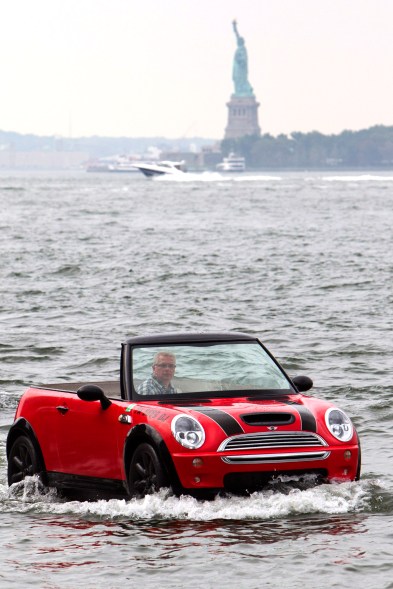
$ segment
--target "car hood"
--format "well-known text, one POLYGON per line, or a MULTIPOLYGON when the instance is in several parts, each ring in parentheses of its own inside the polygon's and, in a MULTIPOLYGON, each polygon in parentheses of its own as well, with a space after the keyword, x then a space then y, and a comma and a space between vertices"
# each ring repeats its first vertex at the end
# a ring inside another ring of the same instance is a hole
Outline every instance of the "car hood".
POLYGON ((259 401, 236 400, 199 405, 176 407, 182 412, 191 414, 197 419, 205 421, 203 417, 216 423, 228 436, 256 431, 274 431, 279 430, 306 431, 317 432, 317 424, 315 411, 306 404, 303 398, 295 397, 286 397, 282 400, 263 400, 259 401))

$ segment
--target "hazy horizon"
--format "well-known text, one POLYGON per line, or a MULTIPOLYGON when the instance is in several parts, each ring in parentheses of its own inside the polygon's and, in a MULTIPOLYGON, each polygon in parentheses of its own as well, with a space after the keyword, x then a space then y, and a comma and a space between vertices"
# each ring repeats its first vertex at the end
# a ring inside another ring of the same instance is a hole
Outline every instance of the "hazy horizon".
MULTIPOLYGON (((0 129, 0 133, 14 133, 23 136, 31 135, 40 138, 46 138, 64 140, 72 139, 75 140, 91 139, 116 140, 124 139, 137 140, 145 140, 156 139, 172 141, 185 141, 189 140, 208 141, 216 141, 221 142, 224 138, 224 133, 222 137, 215 137, 201 136, 197 135, 186 137, 177 136, 171 137, 163 135, 119 135, 115 136, 105 135, 100 135, 96 133, 89 135, 84 135, 69 137, 57 134, 46 134, 32 133, 30 132, 24 133, 10 129, 8 130, 0 129)), ((349 129, 344 129, 336 133, 323 133, 318 129, 314 129, 310 131, 303 132, 305 134, 319 133, 324 136, 337 136, 347 132, 356 133, 358 132, 369 131, 375 127, 393 128, 393 124, 389 125, 374 125, 370 127, 355 130, 349 129)), ((301 132, 302 131, 294 130, 284 134, 286 137, 290 137, 295 133, 301 132)), ((268 134, 276 138, 282 134, 273 135, 268 132, 264 133, 263 130, 261 136, 268 134)))
POLYGON ((259 120, 262 132, 274 135, 316 131, 329 135, 393 124, 393 95, 391 35, 393 4, 390 0, 298 0, 277 0, 274 4, 265 0, 216 0, 212 2, 202 0, 197 4, 171 0, 164 4, 156 0, 147 0, 143 3, 127 0, 34 1, 18 0, 4 8, 0 35, 2 86, 0 129, 15 133, 69 137, 190 137, 222 138, 227 120, 227 103, 233 91, 232 64, 236 44, 231 21, 236 19, 248 51, 250 82, 260 103, 259 120))

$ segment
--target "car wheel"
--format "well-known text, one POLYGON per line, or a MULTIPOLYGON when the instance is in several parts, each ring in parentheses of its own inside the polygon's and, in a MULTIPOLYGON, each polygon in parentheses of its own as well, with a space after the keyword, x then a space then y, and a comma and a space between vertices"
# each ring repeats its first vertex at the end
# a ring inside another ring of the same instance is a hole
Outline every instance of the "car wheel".
POLYGON ((142 497, 148 494, 151 494, 168 485, 164 472, 154 448, 149 443, 141 443, 136 449, 132 457, 129 472, 129 490, 131 496, 142 497))
POLYGON ((9 486, 22 481, 28 476, 32 476, 40 472, 41 470, 39 459, 36 451, 31 441, 27 436, 21 435, 13 442, 10 451, 8 461, 8 482, 9 486))

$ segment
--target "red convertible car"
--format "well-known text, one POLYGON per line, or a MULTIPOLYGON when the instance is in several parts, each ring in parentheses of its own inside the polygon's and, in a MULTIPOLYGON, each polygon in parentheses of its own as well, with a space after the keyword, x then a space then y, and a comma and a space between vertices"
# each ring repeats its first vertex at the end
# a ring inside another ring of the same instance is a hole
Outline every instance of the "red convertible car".
POLYGON ((21 398, 7 439, 8 481, 10 485, 20 482, 27 476, 38 474, 43 484, 68 492, 90 492, 94 494, 141 496, 169 486, 175 493, 212 494, 222 491, 244 493, 260 489, 272 480, 284 477, 301 478, 310 475, 317 481, 354 481, 360 477, 360 447, 357 434, 349 417, 332 403, 302 393, 312 388, 311 378, 300 376, 291 379, 258 338, 246 333, 174 334, 130 338, 122 344, 119 382, 69 383, 30 387, 21 398))

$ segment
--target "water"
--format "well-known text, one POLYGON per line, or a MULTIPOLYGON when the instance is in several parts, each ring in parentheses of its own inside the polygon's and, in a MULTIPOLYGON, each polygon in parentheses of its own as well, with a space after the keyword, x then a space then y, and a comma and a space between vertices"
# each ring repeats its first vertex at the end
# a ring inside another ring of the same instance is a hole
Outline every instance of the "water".
POLYGON ((276 173, 226 177, 215 174, 189 175, 183 179, 146 180, 142 175, 0 173, 0 324, 0 514, 0 584, 3 589, 28 586, 49 589, 84 587, 115 589, 124 585, 175 588, 339 588, 356 585, 374 589, 392 589, 393 457, 392 360, 392 275, 393 173, 276 173), (211 503, 163 493, 142 500, 85 502, 65 501, 53 492, 43 495, 34 479, 9 491, 6 482, 5 440, 19 397, 29 383, 117 378, 120 343, 127 336, 159 332, 191 330, 238 330, 259 335, 292 376, 305 373, 314 379, 314 394, 335 401, 353 418, 362 440, 363 470, 360 482, 299 490, 281 487, 244 498, 218 498, 211 503))

